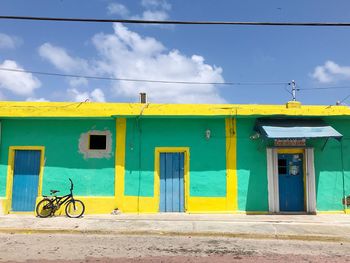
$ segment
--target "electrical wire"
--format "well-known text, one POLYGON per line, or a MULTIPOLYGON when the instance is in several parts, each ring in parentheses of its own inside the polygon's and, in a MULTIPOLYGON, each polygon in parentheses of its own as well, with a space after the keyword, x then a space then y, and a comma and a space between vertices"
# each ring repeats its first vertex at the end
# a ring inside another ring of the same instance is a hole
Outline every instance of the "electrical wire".
POLYGON ((335 86, 331 87, 324 87, 308 88, 299 88, 298 91, 311 90, 321 90, 336 89, 350 89, 350 86, 335 86))
POLYGON ((26 20, 43 21, 66 22, 77 22, 100 23, 113 23, 140 24, 162 24, 185 25, 216 25, 255 26, 296 26, 329 27, 350 27, 350 22, 269 22, 247 21, 195 21, 173 20, 152 20, 130 19, 108 19, 86 18, 79 18, 57 17, 47 17, 25 16, 6 16, 2 15, 0 19, 5 20, 26 20))
POLYGON ((253 85, 290 85, 290 82, 207 82, 185 81, 178 81, 162 80, 140 79, 124 78, 104 77, 87 75, 67 74, 47 72, 27 70, 18 69, 4 68, 0 68, 0 71, 4 71, 24 73, 28 73, 42 75, 54 76, 61 77, 84 78, 88 79, 105 80, 117 81, 138 82, 158 83, 167 84, 179 84, 200 85, 253 85))

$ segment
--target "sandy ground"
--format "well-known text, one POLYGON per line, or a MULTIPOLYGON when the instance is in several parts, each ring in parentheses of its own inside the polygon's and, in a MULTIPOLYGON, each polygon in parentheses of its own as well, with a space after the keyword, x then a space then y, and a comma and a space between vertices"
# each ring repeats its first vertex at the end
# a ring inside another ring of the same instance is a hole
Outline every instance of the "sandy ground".
POLYGON ((210 237, 172 236, 126 236, 104 235, 77 235, 59 234, 55 235, 39 234, 0 234, 0 262, 7 262, 131 262, 213 262, 217 263, 226 262, 328 262, 350 262, 350 243, 276 240, 262 240, 227 238, 210 237))

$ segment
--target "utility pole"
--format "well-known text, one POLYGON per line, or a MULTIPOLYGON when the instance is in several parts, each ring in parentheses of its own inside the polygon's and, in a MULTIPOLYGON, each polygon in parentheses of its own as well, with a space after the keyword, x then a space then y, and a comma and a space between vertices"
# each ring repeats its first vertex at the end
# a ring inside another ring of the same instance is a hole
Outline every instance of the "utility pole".
POLYGON ((296 101, 296 84, 294 80, 291 81, 292 89, 292 93, 293 101, 296 101))

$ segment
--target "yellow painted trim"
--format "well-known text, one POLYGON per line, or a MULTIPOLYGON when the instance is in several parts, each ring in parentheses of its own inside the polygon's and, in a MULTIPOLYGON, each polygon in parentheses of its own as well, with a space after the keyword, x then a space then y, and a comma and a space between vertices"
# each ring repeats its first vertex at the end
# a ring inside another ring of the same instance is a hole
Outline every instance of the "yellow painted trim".
POLYGON ((226 189, 227 193, 226 200, 226 209, 224 210, 231 211, 236 211, 238 208, 238 193, 237 170, 237 166, 236 143, 236 123, 235 119, 231 118, 227 118, 225 121, 226 139, 226 168, 227 172, 226 173, 227 176, 226 181, 226 189))
POLYGON ((154 180, 154 195, 155 199, 154 201, 157 206, 157 211, 159 211, 160 193, 160 153, 184 152, 184 187, 185 199, 184 197, 185 212, 188 211, 189 194, 190 178, 189 174, 190 158, 190 148, 188 147, 156 147, 155 149, 154 180))
POLYGON ((136 103, 99 103, 89 102, 83 103, 79 102, 75 103, 67 102, 6 102, 0 102, 0 117, 100 117, 123 116, 138 116, 142 108, 142 116, 231 116, 233 111, 238 116, 261 115, 261 116, 268 115, 305 116, 350 116, 350 111, 349 107, 343 106, 330 106, 326 105, 312 106, 289 107, 285 105, 257 105, 251 104, 247 105, 243 104, 148 104, 147 108, 144 108, 144 104, 136 103))
POLYGON ((210 211, 214 213, 219 213, 223 211, 227 211, 225 212, 232 211, 233 213, 233 210, 228 210, 227 207, 228 202, 226 197, 202 197, 190 196, 188 199, 188 208, 187 212, 192 213, 204 213, 204 211, 210 211))
POLYGON ((125 203, 124 197, 125 177, 125 152, 126 142, 125 144, 126 136, 126 119, 122 118, 118 118, 116 121, 116 139, 115 170, 115 203, 116 207, 122 211, 125 211, 123 206, 125 203))
POLYGON ((277 150, 279 154, 289 154, 300 153, 304 154, 304 152, 305 152, 303 148, 278 148, 278 150, 277 150))
POLYGON ((45 161, 45 147, 43 146, 9 146, 8 159, 7 179, 6 186, 6 196, 7 202, 6 209, 3 213, 9 213, 11 209, 12 205, 12 200, 13 180, 15 150, 39 150, 41 151, 40 168, 39 176, 38 189, 38 196, 42 196, 42 185, 44 169, 45 161))
POLYGON ((348 214, 350 211, 349 209, 346 209, 344 210, 327 211, 317 211, 317 214, 348 214))
MULTIPOLYGON (((92 214, 110 214, 115 208, 115 197, 111 196, 74 196, 75 199, 80 200, 84 203, 85 207, 85 211, 84 213, 85 215, 92 214)), ((56 211, 55 215, 65 215, 65 205, 64 205, 57 211, 56 211)), ((40 202, 43 198, 44 197, 38 197, 36 201, 36 203, 40 202)))
POLYGON ((157 196, 149 197, 145 197, 139 196, 141 197, 135 196, 124 196, 124 203, 123 212, 130 213, 157 213, 159 210, 159 203, 156 201, 160 199, 155 197, 157 196))

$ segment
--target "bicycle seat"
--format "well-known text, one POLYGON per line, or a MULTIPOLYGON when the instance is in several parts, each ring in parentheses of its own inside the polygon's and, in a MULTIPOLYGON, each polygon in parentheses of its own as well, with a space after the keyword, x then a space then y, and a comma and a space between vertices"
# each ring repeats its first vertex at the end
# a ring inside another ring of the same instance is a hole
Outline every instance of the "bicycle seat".
POLYGON ((60 191, 58 190, 50 190, 51 195, 52 194, 54 194, 60 191))

